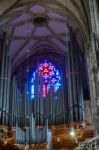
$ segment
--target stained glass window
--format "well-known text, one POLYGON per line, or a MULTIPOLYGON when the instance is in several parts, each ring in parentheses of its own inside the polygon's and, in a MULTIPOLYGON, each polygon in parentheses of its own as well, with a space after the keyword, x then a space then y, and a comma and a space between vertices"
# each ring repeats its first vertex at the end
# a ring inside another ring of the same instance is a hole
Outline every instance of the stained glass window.
POLYGON ((58 92, 57 91, 61 85, 61 78, 59 69, 53 64, 49 62, 46 60, 44 62, 39 64, 37 68, 37 69, 34 70, 32 75, 31 84, 31 90, 30 88, 31 92, 31 98, 34 99, 35 95, 35 84, 37 84, 36 81, 37 74, 38 75, 42 78, 43 86, 43 97, 46 97, 48 94, 51 87, 52 86, 53 86, 54 92, 58 92))

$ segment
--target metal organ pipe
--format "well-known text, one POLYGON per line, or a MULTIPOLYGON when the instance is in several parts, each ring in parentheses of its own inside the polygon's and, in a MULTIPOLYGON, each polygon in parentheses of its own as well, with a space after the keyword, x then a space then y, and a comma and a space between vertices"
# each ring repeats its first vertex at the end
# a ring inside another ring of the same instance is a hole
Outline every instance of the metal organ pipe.
POLYGON ((1 43, 2 44, 1 49, 1 55, 2 55, 1 59, 1 63, 0 70, 1 68, 0 73, 0 115, 1 123, 4 125, 6 125, 7 121, 6 123, 6 116, 7 112, 6 107, 6 102, 7 104, 9 100, 7 96, 9 91, 9 89, 7 89, 8 81, 9 83, 8 74, 8 64, 9 64, 8 60, 9 62, 8 57, 8 50, 6 44, 6 33, 3 33, 3 39, 1 43))
POLYGON ((6 54, 4 60, 5 58, 5 64, 4 68, 5 66, 4 71, 4 77, 3 81, 4 79, 3 93, 3 104, 2 102, 3 106, 2 105, 3 109, 3 125, 5 125, 6 111, 6 107, 7 93, 7 89, 8 91, 7 86, 7 82, 8 78, 7 74, 9 73, 7 73, 8 69, 7 71, 8 59, 7 53, 7 49, 5 46, 5 50, 6 54))
POLYGON ((19 128, 17 124, 16 127, 16 143, 19 144, 37 144, 46 143, 47 141, 48 124, 48 120, 47 119, 44 127, 45 128, 41 128, 41 129, 37 127, 36 128, 35 119, 33 117, 33 113, 30 119, 30 127, 26 127, 26 131, 21 131, 23 130, 19 128))
POLYGON ((10 83, 8 77, 10 77, 9 74, 9 64, 10 66, 8 55, 8 51, 5 44, 6 36, 4 35, 3 47, 2 52, 2 61, 0 73, 0 115, 1 122, 3 125, 7 125, 11 127, 14 126, 16 126, 16 141, 18 144, 20 143, 24 144, 25 143, 33 144, 38 143, 42 143, 47 142, 47 136, 48 124, 47 119, 44 128, 41 129, 36 127, 36 123, 39 125, 44 123, 44 119, 46 119, 41 116, 43 113, 44 104, 43 101, 44 101, 42 93, 43 93, 43 82, 41 78, 40 78, 38 73, 37 75, 36 85, 35 96, 35 101, 33 102, 30 101, 27 92, 27 86, 26 84, 25 90, 23 94, 18 89, 15 77, 14 76, 10 83), (31 117, 31 113, 33 112, 33 103, 34 105, 35 118, 31 117), (21 130, 20 127, 24 127, 27 126, 26 128, 26 132, 21 130), (10 97, 10 102, 9 100, 10 97), (37 117, 37 121, 36 119, 37 117), (32 130, 32 134, 31 132, 32 130))
POLYGON ((70 63, 71 65, 70 60, 70 43, 69 41, 68 46, 69 48, 67 53, 68 65, 68 96, 69 110, 69 114, 70 122, 73 122, 73 111, 72 107, 73 107, 72 101, 73 97, 72 99, 72 94, 71 91, 72 93, 71 85, 71 81, 72 83, 71 78, 70 71, 71 73, 71 68, 70 63))
POLYGON ((9 126, 8 125, 8 120, 9 106, 9 91, 10 93, 9 89, 10 83, 9 71, 10 65, 9 61, 9 57, 8 56, 8 60, 7 63, 8 61, 7 70, 7 82, 6 80, 7 84, 6 86, 7 86, 6 94, 6 98, 5 111, 5 125, 9 126))
POLYGON ((3 101, 3 92, 4 78, 4 72, 5 58, 5 54, 6 56, 5 51, 5 36, 4 34, 3 39, 4 39, 2 45, 3 45, 3 49, 1 46, 1 53, 3 57, 2 56, 1 68, 1 72, 0 76, 1 74, 0 79, 0 111, 1 111, 0 113, 1 117, 0 115, 1 122, 2 124, 2 117, 3 113, 2 115, 3 111, 2 105, 3 101))
POLYGON ((69 103, 70 107, 70 112, 71 112, 70 114, 71 122, 76 121, 81 121, 82 119, 82 110, 81 112, 83 105, 83 97, 82 92, 83 94, 82 90, 83 86, 82 88, 81 72, 81 65, 80 54, 80 50, 78 46, 77 47, 77 43, 75 35, 70 27, 70 38, 68 56, 69 61, 68 62, 68 73, 69 71, 68 75, 69 83, 68 92, 69 96, 68 100, 70 104, 69 103))

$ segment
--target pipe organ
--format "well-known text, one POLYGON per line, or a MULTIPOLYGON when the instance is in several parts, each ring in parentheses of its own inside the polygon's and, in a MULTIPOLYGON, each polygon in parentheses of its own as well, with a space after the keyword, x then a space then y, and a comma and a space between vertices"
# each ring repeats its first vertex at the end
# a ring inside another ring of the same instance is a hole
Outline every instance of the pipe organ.
MULTIPOLYGON (((28 76, 28 85, 24 85, 26 84, 23 82, 27 80, 27 75, 23 77, 23 73, 21 77, 19 75, 20 70, 16 70, 13 74, 16 75, 16 78, 18 82, 18 85, 23 93, 26 91, 26 86, 27 86, 28 95, 27 99, 31 99, 29 100, 25 100, 25 96, 22 101, 24 108, 22 109, 24 109, 21 115, 22 119, 26 113, 29 117, 32 112, 35 117, 36 121, 36 124, 40 124, 43 125, 46 118, 48 119, 48 124, 51 125, 57 125, 67 123, 71 123, 75 121, 84 121, 84 101, 89 99, 90 95, 88 92, 89 89, 87 84, 87 88, 84 84, 89 82, 88 81, 87 73, 85 67, 86 66, 85 57, 84 53, 81 51, 76 39, 76 35, 73 32, 71 28, 69 29, 70 35, 70 39, 68 43, 68 50, 65 56, 61 56, 57 54, 55 55, 50 53, 48 58, 48 54, 40 54, 30 58, 29 62, 29 66, 28 66, 30 71, 28 76), (59 78, 58 85, 60 86, 56 86, 57 84, 56 84, 59 78), (51 71, 51 67, 55 69, 51 71), (51 73, 55 75, 50 76, 51 73), (51 84, 53 80, 54 84, 51 84), (55 85, 57 88, 57 90, 55 89, 55 85), (25 109, 26 105, 28 107, 25 109), (33 60, 34 58, 34 62, 33 64, 33 60)), ((22 67, 22 72, 25 72, 26 61, 22 63, 21 69, 22 67)))
POLYGON ((84 102, 88 97, 88 95, 86 99, 84 91, 86 90, 85 84, 87 77, 86 78, 84 56, 81 51, 77 42, 76 37, 70 27, 70 40, 68 43, 68 50, 65 56, 61 56, 57 54, 45 53, 47 54, 40 54, 38 59, 38 55, 34 56, 30 56, 32 61, 34 58, 35 65, 31 62, 28 67, 29 69, 28 74, 26 68, 27 68, 26 64, 27 60, 21 65, 21 70, 18 68, 11 74, 10 62, 8 53, 8 49, 6 45, 6 34, 3 35, 3 40, 0 41, 1 46, 0 48, 0 52, 2 60, 0 64, 0 124, 10 127, 16 127, 16 144, 20 144, 24 143, 31 144, 43 143, 47 141, 47 135, 48 125, 58 125, 68 123, 66 124, 80 121, 84 121, 84 102), (34 65, 35 71, 35 79, 31 78, 31 72, 33 76, 32 70, 34 65), (40 65, 42 71, 40 75, 40 70, 38 67, 43 61, 43 69, 40 65), (21 77, 19 75, 21 71, 21 77), (32 88, 32 94, 31 91, 31 86, 32 88))
POLYGON ((34 144, 38 144, 47 143, 47 134, 48 126, 48 122, 46 119, 46 123, 44 128, 36 127, 35 120, 33 117, 34 116, 31 116, 30 121, 30 127, 26 127, 25 130, 22 130, 20 127, 19 128, 17 123, 16 128, 16 143, 19 144, 29 144, 27 145, 34 144))
MULTIPOLYGON (((17 75, 21 72, 17 68, 13 73, 12 77, 10 78, 9 59, 7 45, 6 47, 5 41, 1 41, 2 47, 1 51, 2 59, 0 73, 0 115, 1 123, 8 126, 15 126, 17 121, 20 126, 24 126, 25 124, 29 126, 29 118, 32 112, 34 116, 37 124, 43 125, 45 120, 48 119, 48 123, 49 125, 54 124, 56 125, 66 123, 70 123, 74 121, 83 121, 84 119, 84 100, 86 99, 84 95, 85 87, 84 83, 86 82, 87 77, 85 77, 85 62, 83 57, 84 57, 77 43, 77 41, 75 35, 71 29, 70 30, 70 40, 68 43, 68 50, 65 56, 60 56, 56 55, 56 58, 50 54, 48 59, 49 63, 47 64, 49 68, 45 70, 49 71, 47 75, 46 80, 39 73, 38 67, 35 73, 35 80, 33 80, 32 87, 33 85, 32 92, 32 99, 33 97, 32 101, 30 96, 31 94, 30 90, 31 84, 30 72, 31 73, 33 68, 32 61, 30 64, 29 68, 28 79, 27 78, 27 73, 24 69, 27 67, 23 67, 25 74, 22 73, 22 76, 20 77, 17 75), (55 75, 51 76, 47 79, 50 73, 54 74, 55 75), (52 58, 53 65, 49 67, 52 58), (55 69, 51 73, 51 67, 55 69), (44 92, 47 92, 45 96, 44 97, 44 92), (58 72, 57 67, 59 67, 59 71, 58 72), (58 84, 56 81, 59 79, 58 84), (62 62, 63 60, 62 65, 61 64, 61 60, 62 62), (53 82, 55 84, 52 84, 52 80, 53 82), (22 77, 24 77, 24 81, 23 79, 22 77), (46 81, 48 82, 46 85, 46 81), (28 83, 26 83, 27 81, 28 80, 28 83)), ((34 66, 36 67, 40 63, 44 61, 48 54, 41 54, 41 57, 34 62, 38 63, 34 66)), ((5 40, 6 39, 6 35, 3 35, 5 40)), ((25 66, 26 66, 25 62, 27 62, 25 60, 24 65, 25 66)))

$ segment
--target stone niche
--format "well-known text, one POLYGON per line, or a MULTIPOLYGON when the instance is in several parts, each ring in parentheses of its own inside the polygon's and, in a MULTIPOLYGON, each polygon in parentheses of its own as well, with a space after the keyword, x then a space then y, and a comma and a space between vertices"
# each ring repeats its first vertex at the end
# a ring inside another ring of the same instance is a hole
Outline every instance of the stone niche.
POLYGON ((96 51, 97 65, 99 69, 99 51, 96 51))

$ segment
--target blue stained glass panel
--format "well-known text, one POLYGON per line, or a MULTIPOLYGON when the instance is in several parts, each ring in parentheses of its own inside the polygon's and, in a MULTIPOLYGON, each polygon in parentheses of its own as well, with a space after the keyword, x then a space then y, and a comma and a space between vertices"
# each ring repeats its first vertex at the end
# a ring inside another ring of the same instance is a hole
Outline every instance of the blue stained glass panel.
POLYGON ((35 83, 37 75, 35 74, 38 72, 40 77, 43 79, 43 97, 46 97, 48 94, 50 89, 50 85, 53 86, 54 90, 54 92, 57 92, 61 85, 61 77, 59 69, 53 64, 52 63, 47 61, 46 59, 44 62, 40 63, 36 69, 34 70, 33 71, 31 80, 30 91, 31 99, 34 99, 35 95, 35 83))

